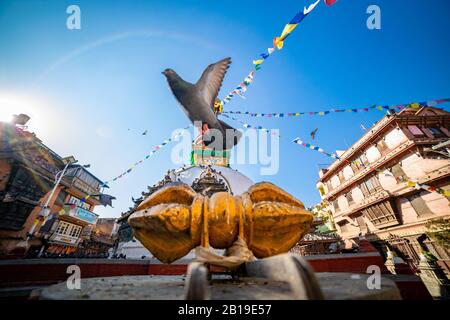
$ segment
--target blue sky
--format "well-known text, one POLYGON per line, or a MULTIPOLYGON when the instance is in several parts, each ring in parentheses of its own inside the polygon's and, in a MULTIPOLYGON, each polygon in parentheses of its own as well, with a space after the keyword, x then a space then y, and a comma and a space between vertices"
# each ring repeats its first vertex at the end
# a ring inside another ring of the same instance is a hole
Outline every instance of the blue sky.
MULTIPOLYGON (((92 172, 104 180, 112 178, 149 153, 155 145, 171 135, 173 129, 186 126, 189 122, 169 91, 161 71, 170 66, 188 81, 195 82, 208 64, 228 56, 232 57, 233 63, 226 77, 220 94, 222 98, 240 82, 252 68, 251 61, 272 44, 272 38, 280 33, 286 23, 311 0, 274 2, 264 1, 123 1, 1 0, 0 5, 0 98, 0 115, 9 112, 26 112, 32 115, 29 126, 47 145, 63 156, 72 154, 82 163, 90 163, 92 172), (74 3, 81 8, 81 30, 67 30, 66 25, 66 7, 74 3), (145 130, 149 130, 147 137, 140 134, 145 130)), ((450 25, 448 0, 419 1, 395 0, 339 0, 334 6, 328 7, 321 3, 286 40, 284 49, 275 53, 257 73, 244 101, 238 97, 226 106, 227 110, 246 110, 257 112, 317 111, 340 107, 354 108, 380 104, 385 105, 444 98, 450 96, 450 25), (369 30, 366 26, 366 9, 371 3, 381 7, 381 30, 369 30)), ((318 166, 332 162, 325 156, 294 144, 290 141, 298 136, 310 141, 309 132, 318 127, 316 140, 310 142, 331 152, 348 147, 362 135, 360 124, 369 127, 384 115, 380 110, 369 113, 332 114, 328 116, 279 119, 257 119, 241 117, 246 122, 280 129, 280 170, 276 176, 260 176, 258 165, 240 165, 235 167, 255 181, 270 180, 309 205, 320 201, 315 185, 318 178, 318 166)), ((109 192, 118 198, 113 208, 98 208, 97 212, 104 216, 115 217, 132 205, 131 199, 161 178, 170 167, 170 147, 161 151, 124 178, 112 183, 109 192)), ((240 125, 227 120, 233 127, 240 125)))

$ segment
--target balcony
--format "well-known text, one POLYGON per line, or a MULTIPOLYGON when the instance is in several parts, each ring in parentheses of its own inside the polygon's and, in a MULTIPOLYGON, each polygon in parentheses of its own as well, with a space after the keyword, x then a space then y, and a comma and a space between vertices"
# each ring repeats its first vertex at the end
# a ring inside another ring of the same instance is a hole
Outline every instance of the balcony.
POLYGON ((71 180, 71 185, 76 188, 80 190, 86 194, 94 194, 99 193, 100 187, 99 189, 98 185, 92 186, 94 185, 89 184, 83 180, 78 177, 73 177, 71 180))
POLYGON ((63 234, 53 233, 49 239, 50 242, 63 243, 61 244, 68 245, 77 246, 79 242, 80 239, 78 237, 74 237, 67 235, 63 234))
POLYGON ((384 190, 379 190, 379 191, 364 197, 365 198, 361 201, 357 203, 353 202, 353 204, 351 205, 345 210, 337 212, 334 216, 336 218, 346 216, 361 210, 373 204, 387 199, 392 196, 390 193, 384 190))
POLYGON ((323 199, 327 200, 331 197, 336 196, 346 189, 357 183, 357 182, 365 177, 370 173, 374 171, 389 161, 393 158, 398 156, 406 150, 407 150, 414 145, 414 141, 407 141, 391 151, 385 155, 358 172, 349 179, 340 185, 335 188, 324 196, 323 199))

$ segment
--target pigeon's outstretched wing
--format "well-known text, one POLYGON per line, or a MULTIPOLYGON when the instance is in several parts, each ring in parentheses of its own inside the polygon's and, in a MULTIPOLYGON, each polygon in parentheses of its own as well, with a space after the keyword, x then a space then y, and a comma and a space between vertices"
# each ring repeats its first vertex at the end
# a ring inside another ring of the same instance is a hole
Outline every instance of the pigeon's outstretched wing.
POLYGON ((210 65, 206 68, 201 77, 195 85, 199 91, 200 96, 204 99, 207 104, 213 109, 215 100, 218 95, 222 82, 227 71, 231 63, 231 58, 226 58, 216 63, 210 65))

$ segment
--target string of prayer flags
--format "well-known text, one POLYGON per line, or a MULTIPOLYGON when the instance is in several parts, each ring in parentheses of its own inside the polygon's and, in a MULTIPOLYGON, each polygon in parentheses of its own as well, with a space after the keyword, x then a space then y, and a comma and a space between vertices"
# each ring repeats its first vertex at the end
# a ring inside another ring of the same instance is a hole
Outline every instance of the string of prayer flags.
POLYGON ((246 92, 249 85, 252 83, 256 69, 250 72, 244 80, 244 81, 240 83, 238 87, 237 87, 226 96, 222 101, 223 105, 229 102, 233 97, 236 94, 242 97, 242 93, 246 92))
MULTIPOLYGON (((35 230, 40 222, 42 222, 41 226, 42 226, 49 220, 57 216, 66 215, 64 214, 68 213, 65 208, 62 208, 62 209, 47 216, 44 216, 39 214, 35 219, 31 228, 28 232, 27 240, 28 239, 30 239, 34 233, 35 230)), ((90 195, 88 195, 79 200, 83 203, 88 199, 89 199, 90 195)), ((77 205, 73 204, 70 204, 69 207, 71 209, 75 209, 77 205)))
POLYGON ((315 8, 320 1, 321 0, 317 0, 317 1, 310 5, 309 6, 308 8, 304 7, 303 11, 298 12, 284 28, 280 36, 279 37, 275 37, 273 41, 274 48, 276 48, 280 51, 282 49, 284 45, 284 41, 291 33, 304 18, 315 8))
POLYGON ((407 185, 410 187, 413 187, 417 189, 421 189, 426 190, 432 192, 436 192, 445 196, 446 197, 450 197, 450 190, 446 190, 438 187, 435 187, 424 184, 420 184, 416 182, 412 181, 407 181, 407 185))
MULTIPOLYGON (((396 177, 390 172, 386 173, 384 173, 384 176, 388 176, 392 177, 399 182, 405 182, 407 186, 416 188, 417 190, 421 189, 426 190, 432 192, 436 192, 440 194, 442 194, 447 197, 450 196, 450 190, 445 190, 441 188, 430 186, 424 184, 420 184, 417 182, 398 177, 396 177)), ((372 167, 370 167, 371 171, 375 171, 379 173, 381 175, 384 171, 378 168, 372 167)), ((351 164, 356 163, 356 161, 350 161, 346 159, 345 158, 345 162, 351 164)))
MULTIPOLYGON (((247 91, 247 87, 253 81, 254 72, 260 70, 265 60, 269 58, 271 54, 278 50, 282 49, 284 44, 284 40, 288 37, 297 26, 317 5, 321 0, 316 0, 316 1, 303 9, 302 11, 298 12, 284 28, 280 36, 273 39, 273 47, 268 48, 266 52, 261 53, 257 59, 253 60, 253 69, 247 78, 237 87, 230 92, 222 101, 223 104, 230 102, 233 97, 237 95, 244 98, 243 93, 247 91), (251 75, 250 82, 245 80, 251 75)), ((326 5, 332 5, 335 1, 325 0, 326 5)))
POLYGON ((446 102, 450 102, 450 97, 445 99, 440 99, 423 102, 415 102, 401 105, 387 106, 381 106, 373 105, 369 107, 357 108, 337 109, 333 109, 321 111, 303 112, 274 113, 258 113, 246 111, 226 111, 222 113, 227 114, 235 114, 248 115, 254 117, 283 118, 281 117, 298 117, 303 115, 316 116, 322 116, 327 115, 332 113, 347 112, 353 113, 358 112, 368 112, 372 110, 377 110, 382 111, 387 110, 396 111, 400 111, 404 109, 418 109, 422 107, 432 107, 446 102))
MULTIPOLYGON (((441 188, 429 186, 424 184, 419 184, 416 182, 409 180, 405 181, 408 186, 426 190, 432 192, 436 192, 450 198, 450 190, 445 190, 441 188)), ((335 154, 327 152, 323 149, 317 146, 305 142, 300 139, 301 138, 297 138, 291 141, 301 146, 305 147, 323 154, 327 156, 337 160, 342 160, 339 156, 335 154)), ((270 132, 270 130, 265 128, 261 126, 253 126, 240 120, 222 113, 222 116, 229 118, 238 122, 242 124, 246 128, 252 128, 261 130, 265 130, 266 132, 270 132)), ((378 168, 372 167, 369 169, 382 173, 384 171, 378 168)), ((355 163, 358 161, 350 161, 344 158, 344 162, 349 163, 355 163)), ((383 174, 386 176, 391 176, 397 179, 393 174, 389 172, 388 174, 383 174)), ((281 137, 280 135, 277 136, 281 137)))
POLYGON ((259 130, 263 130, 269 133, 272 131, 269 129, 267 129, 261 126, 253 126, 240 120, 230 116, 223 114, 221 115, 225 117, 226 117, 240 123, 243 127, 247 128, 251 128, 259 130))
POLYGON ((335 154, 329 153, 322 149, 322 148, 304 142, 299 138, 298 137, 291 142, 293 142, 297 144, 310 149, 326 155, 332 158, 337 159, 341 159, 335 154))
MULTIPOLYGON (((441 188, 431 186, 424 184, 419 184, 418 182, 410 180, 401 180, 404 182, 410 187, 413 187, 417 189, 421 189, 426 190, 432 192, 436 192, 445 196, 446 197, 450 197, 450 190, 446 190, 441 188)), ((341 158, 334 154, 329 153, 325 151, 321 148, 304 142, 299 138, 297 138, 292 141, 297 144, 316 151, 328 156, 334 159, 341 160, 341 158)), ((378 168, 373 167, 369 167, 372 171, 376 171, 379 173, 383 173, 384 171, 378 168)), ((357 163, 357 161, 351 161, 344 159, 343 161, 348 164, 357 163)), ((386 173, 383 175, 394 177, 397 181, 397 179, 390 171, 387 175, 386 173)))
MULTIPOLYGON (((143 162, 151 157, 162 148, 166 145, 175 140, 183 134, 183 131, 180 131, 172 137, 164 140, 161 144, 156 145, 151 152, 142 159, 138 161, 133 164, 125 171, 119 175, 108 181, 103 184, 102 187, 108 187, 108 184, 117 180, 123 177, 128 174, 137 166, 143 163, 143 162)), ((193 126, 192 125, 192 124, 182 129, 186 130, 193 126)))

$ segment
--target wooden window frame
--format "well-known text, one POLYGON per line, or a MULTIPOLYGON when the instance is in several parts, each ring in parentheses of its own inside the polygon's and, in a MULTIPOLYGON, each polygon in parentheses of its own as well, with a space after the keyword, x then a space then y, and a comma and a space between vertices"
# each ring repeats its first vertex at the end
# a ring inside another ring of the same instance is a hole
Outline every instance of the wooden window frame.
POLYGON ((341 184, 345 182, 346 181, 343 170, 340 170, 338 173, 338 177, 341 184))
POLYGON ((429 127, 428 129, 433 136, 433 137, 440 138, 442 137, 446 137, 445 133, 442 131, 440 127, 429 127), (432 130, 437 130, 438 132, 437 134, 432 130))
POLYGON ((352 191, 350 190, 345 196, 349 205, 351 205, 355 203, 355 200, 354 202, 352 191), (352 200, 349 200, 349 196, 350 198, 352 200))
POLYGON ((415 137, 423 137, 427 135, 425 133, 422 129, 415 125, 407 125, 407 130, 415 137), (416 134, 415 135, 414 130, 416 130, 416 129, 420 131, 422 133, 420 134, 416 134), (413 127, 413 129, 410 128, 413 127))
POLYGON ((385 156, 386 154, 390 152, 390 148, 387 145, 384 139, 380 139, 376 144, 376 147, 379 152, 380 152, 381 156, 385 156))
POLYGON ((336 199, 332 201, 333 208, 334 208, 336 213, 340 212, 341 210, 339 206, 338 200, 336 199))

